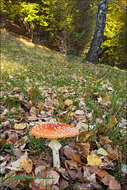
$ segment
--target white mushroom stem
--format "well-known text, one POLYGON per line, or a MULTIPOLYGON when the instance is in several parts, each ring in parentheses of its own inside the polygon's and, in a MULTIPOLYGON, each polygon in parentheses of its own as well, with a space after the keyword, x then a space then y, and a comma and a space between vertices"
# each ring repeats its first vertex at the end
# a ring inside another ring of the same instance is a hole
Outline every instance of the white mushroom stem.
POLYGON ((60 168, 60 163, 59 150, 61 148, 61 144, 55 139, 54 139, 50 141, 49 146, 52 150, 53 154, 53 167, 60 168))

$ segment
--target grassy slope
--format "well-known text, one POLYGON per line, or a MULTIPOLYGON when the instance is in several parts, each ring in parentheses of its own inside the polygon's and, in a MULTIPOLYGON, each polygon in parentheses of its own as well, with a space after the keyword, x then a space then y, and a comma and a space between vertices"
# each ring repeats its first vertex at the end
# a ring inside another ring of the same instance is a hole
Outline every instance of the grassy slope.
MULTIPOLYGON (((43 47, 39 47, 36 45, 19 38, 19 39, 9 34, 1 32, 1 37, 1 72, 1 103, 4 104, 5 108, 7 108, 14 102, 7 103, 7 98, 10 92, 17 88, 21 90, 26 98, 31 99, 37 105, 40 101, 44 101, 43 89, 49 88, 53 92, 59 95, 58 100, 60 104, 55 107, 54 116, 57 120, 57 121, 71 123, 73 122, 73 118, 69 116, 63 118, 58 114, 64 110, 63 103, 67 98, 72 100, 74 105, 77 109, 81 109, 79 103, 81 99, 85 99, 87 108, 89 113, 93 112, 92 113, 93 117, 92 120, 89 120, 89 123, 96 126, 95 132, 101 126, 96 122, 96 118, 103 119, 103 126, 108 126, 109 120, 111 116, 115 114, 118 122, 117 129, 113 127, 105 132, 104 135, 108 135, 113 142, 125 146, 124 140, 125 136, 119 132, 118 128, 122 118, 126 117, 125 116, 126 88, 126 72, 106 66, 102 65, 94 65, 90 63, 82 64, 81 58, 75 57, 71 58, 67 58, 57 53, 43 47), (96 97, 102 97, 102 99, 107 96, 109 97, 111 103, 109 107, 100 108, 99 102, 97 101, 96 97), (64 87, 69 91, 64 97, 62 92, 60 91, 60 87, 64 87), (27 90, 31 88, 35 88, 35 92, 30 98, 27 90), (113 91, 107 90, 106 84, 108 87, 112 87, 113 91)), ((70 109, 70 113, 74 111, 70 109)))

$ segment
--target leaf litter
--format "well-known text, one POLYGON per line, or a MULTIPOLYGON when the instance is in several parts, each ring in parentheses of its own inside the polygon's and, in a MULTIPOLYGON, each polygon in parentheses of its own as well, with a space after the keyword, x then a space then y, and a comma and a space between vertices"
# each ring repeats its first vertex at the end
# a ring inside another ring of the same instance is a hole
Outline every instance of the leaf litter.
MULTIPOLYGON (((117 115, 117 104, 111 109, 114 96, 113 94, 115 90, 112 84, 109 80, 103 78, 97 80, 89 75, 84 78, 77 75, 71 78, 77 83, 67 85, 65 84, 61 87, 41 85, 42 81, 38 81, 32 87, 31 78, 26 76, 25 81, 26 89, 22 89, 19 87, 14 87, 13 89, 9 89, 11 82, 14 78, 13 74, 9 75, 8 89, 2 89, 2 97, 3 97, 0 110, 1 118, 0 131, 1 135, 0 142, 0 167, 1 181, 0 183, 8 186, 12 189, 22 187, 27 183, 27 189, 33 190, 36 189, 45 190, 46 188, 50 190, 61 190, 65 188, 76 190, 78 189, 89 190, 97 189, 122 190, 124 184, 121 183, 112 175, 118 165, 122 162, 121 148, 118 144, 114 146, 112 137, 116 126, 120 128, 119 133, 123 132, 123 129, 126 136, 126 120, 123 116, 120 119, 117 115), (79 129, 80 133, 77 138, 62 139, 61 142, 63 146, 60 151, 61 168, 57 169, 52 167, 52 158, 51 153, 47 146, 48 140, 45 141, 33 138, 29 136, 29 130, 31 127, 46 122, 65 122, 73 125, 79 129), (112 129, 112 136, 107 132, 112 129), (14 177, 19 176, 19 180, 15 180, 14 177)), ((122 175, 125 180, 127 176, 127 165, 123 162, 120 169, 122 175)), ((98 72, 94 66, 93 68, 93 72, 98 72)), ((124 112, 125 108, 123 105, 122 109, 124 112)), ((23 74, 21 70, 19 76, 23 74)), ((54 76, 53 72, 50 77, 54 76)), ((43 80, 47 77, 43 76, 43 80)))

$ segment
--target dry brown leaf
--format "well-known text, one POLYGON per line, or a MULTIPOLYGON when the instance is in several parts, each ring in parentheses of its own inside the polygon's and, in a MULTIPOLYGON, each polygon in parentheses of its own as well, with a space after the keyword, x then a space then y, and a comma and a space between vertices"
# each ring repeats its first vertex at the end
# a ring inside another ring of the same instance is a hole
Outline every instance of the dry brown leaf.
POLYGON ((69 107, 70 106, 73 104, 73 101, 69 99, 67 99, 64 101, 64 105, 69 107))
POLYGON ((121 190, 121 187, 119 183, 114 179, 112 180, 110 180, 109 185, 109 189, 112 190, 121 190))
POLYGON ((98 132, 99 135, 104 133, 105 129, 105 127, 103 125, 99 127, 98 132))
POLYGON ((32 95, 35 89, 33 88, 29 88, 28 90, 28 94, 31 95, 32 95))
POLYGON ((37 179, 33 180, 33 184, 31 185, 35 188, 34 189, 44 190, 50 188, 48 189, 52 189, 53 184, 54 185, 57 185, 59 182, 59 178, 60 178, 59 174, 55 171, 51 169, 49 171, 48 169, 45 173, 45 176, 42 177, 46 177, 50 179, 37 179))
POLYGON ((16 143, 16 142, 18 139, 18 135, 15 133, 11 134, 10 134, 8 139, 7 140, 8 143, 12 143, 12 144, 16 143))
POLYGON ((86 158, 87 158, 88 154, 89 156, 90 148, 90 144, 89 143, 85 143, 82 147, 82 156, 86 158))
POLYGON ((101 169, 97 167, 94 167, 94 172, 98 175, 99 179, 105 178, 103 177, 106 176, 108 173, 104 170, 101 169))
POLYGON ((101 158, 100 158, 95 154, 91 154, 93 155, 88 155, 87 157, 88 165, 93 166, 99 166, 102 162, 101 158))
POLYGON ((21 166, 20 168, 20 164, 23 160, 28 159, 28 155, 26 151, 24 154, 25 155, 22 155, 19 159, 15 161, 10 163, 6 168, 14 171, 22 171, 21 166))
POLYGON ((118 160, 118 151, 117 150, 112 148, 111 145, 107 145, 109 144, 105 145, 105 147, 108 153, 108 157, 113 160, 118 160))
POLYGON ((1 190, 16 189, 17 189, 16 186, 20 183, 19 180, 15 180, 12 176, 16 176, 16 172, 14 171, 9 171, 7 172, 6 173, 4 177, 6 179, 4 182, 4 179, 2 183, 0 183, 0 189, 1 190), (1 185, 3 185, 3 189, 1 186, 1 185))
POLYGON ((84 100, 86 101, 89 95, 90 94, 86 91, 84 95, 84 100))
POLYGON ((109 170, 107 169, 111 170, 114 170, 115 169, 115 165, 116 165, 113 161, 106 156, 107 157, 103 157, 103 161, 100 165, 99 167, 102 169, 104 169, 109 170))
POLYGON ((113 116, 115 115, 111 116, 110 120, 109 118, 108 128, 111 128, 115 126, 118 122, 115 116, 113 116))
POLYGON ((34 104, 30 99, 29 102, 28 102, 30 106, 34 105, 34 104))
POLYGON ((30 115, 32 116, 36 116, 37 112, 36 108, 33 106, 32 106, 30 110, 30 115))
POLYGON ((24 169, 26 173, 31 173, 33 165, 32 160, 28 159, 24 159, 26 160, 21 161, 20 166, 20 168, 24 169))
POLYGON ((83 165, 83 161, 82 163, 80 156, 77 154, 71 154, 70 157, 72 160, 82 165, 83 165))
POLYGON ((75 154, 75 151, 71 148, 73 147, 71 147, 67 145, 63 148, 64 154, 67 158, 68 159, 70 159, 70 156, 73 154, 75 154))
POLYGON ((109 186, 109 189, 112 190, 121 190, 121 188, 120 184, 116 181, 114 177, 108 174, 107 175, 106 174, 102 180, 101 180, 105 185, 109 186))
POLYGON ((18 130, 22 130, 26 128, 27 126, 27 124, 25 123, 19 123, 21 124, 16 124, 14 125, 14 129, 18 130))
POLYGON ((78 166, 77 162, 76 162, 72 160, 65 160, 65 166, 68 170, 68 168, 72 170, 75 169, 79 168, 78 167, 78 166))
POLYGON ((72 180, 77 181, 78 180, 82 181, 83 179, 82 168, 76 168, 78 169, 73 170, 75 169, 72 170, 68 169, 68 173, 72 180))
POLYGON ((95 172, 99 178, 99 180, 103 183, 105 183, 103 184, 109 186, 109 189, 112 190, 121 190, 121 188, 120 184, 116 181, 114 177, 109 174, 107 174, 109 173, 104 170, 100 169, 96 167, 94 167, 95 172))
POLYGON ((83 174, 84 180, 88 182, 88 181, 94 183, 96 183, 96 176, 95 172, 94 172, 92 167, 85 166, 84 168, 83 166, 83 174))
POLYGON ((100 144, 102 145, 109 144, 111 141, 108 136, 104 136, 106 137, 101 137, 100 140, 100 144))
POLYGON ((115 150, 113 150, 113 151, 109 153, 108 151, 108 157, 113 160, 118 160, 118 152, 115 150))
POLYGON ((38 107, 40 111, 44 109, 44 105, 41 101, 38 105, 38 107))
POLYGON ((91 183, 92 184, 88 183, 83 183, 75 182, 73 186, 73 190, 92 190, 93 188, 93 184, 91 183))

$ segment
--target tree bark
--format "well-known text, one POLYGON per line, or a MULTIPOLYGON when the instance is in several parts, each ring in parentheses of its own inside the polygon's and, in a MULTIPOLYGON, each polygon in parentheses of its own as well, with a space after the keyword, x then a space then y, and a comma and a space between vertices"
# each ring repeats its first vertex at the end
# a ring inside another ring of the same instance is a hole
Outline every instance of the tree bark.
POLYGON ((107 8, 108 4, 108 0, 100 0, 98 7, 98 11, 97 15, 96 26, 93 38, 90 49, 89 50, 87 56, 87 60, 91 62, 96 64, 97 62, 98 64, 98 56, 100 48, 101 45, 104 39, 104 31, 106 22, 107 8))

